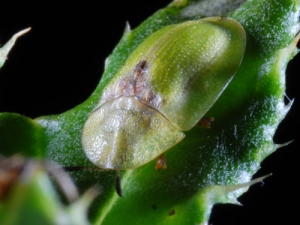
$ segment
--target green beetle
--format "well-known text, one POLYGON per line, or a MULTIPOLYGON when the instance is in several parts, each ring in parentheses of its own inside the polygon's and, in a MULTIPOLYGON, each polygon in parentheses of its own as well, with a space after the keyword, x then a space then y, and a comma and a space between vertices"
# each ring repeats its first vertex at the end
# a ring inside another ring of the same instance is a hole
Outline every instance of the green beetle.
POLYGON ((182 140, 185 136, 184 132, 194 127, 215 102, 226 87, 240 66, 244 53, 246 41, 246 35, 242 26, 233 19, 217 17, 211 17, 167 26, 157 31, 144 40, 136 49, 104 89, 100 102, 88 117, 83 130, 82 142, 85 153, 92 163, 101 168, 114 170, 118 171, 137 168, 151 161, 182 140))

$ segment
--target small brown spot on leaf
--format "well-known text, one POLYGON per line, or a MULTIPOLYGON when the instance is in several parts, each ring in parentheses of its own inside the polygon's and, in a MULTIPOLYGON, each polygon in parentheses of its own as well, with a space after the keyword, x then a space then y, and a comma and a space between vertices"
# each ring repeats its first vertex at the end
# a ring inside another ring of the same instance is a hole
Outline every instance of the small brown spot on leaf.
POLYGON ((171 216, 175 214, 175 210, 173 209, 169 212, 169 216, 171 216))
POLYGON ((201 119, 200 120, 198 124, 202 127, 207 129, 211 128, 211 122, 215 120, 214 119, 213 117, 205 117, 201 119))
POLYGON ((151 205, 153 206, 151 206, 153 210, 156 210, 157 208, 158 207, 154 204, 151 205))
POLYGON ((156 169, 157 170, 166 169, 167 167, 166 159, 164 154, 162 154, 158 156, 155 167, 156 169))

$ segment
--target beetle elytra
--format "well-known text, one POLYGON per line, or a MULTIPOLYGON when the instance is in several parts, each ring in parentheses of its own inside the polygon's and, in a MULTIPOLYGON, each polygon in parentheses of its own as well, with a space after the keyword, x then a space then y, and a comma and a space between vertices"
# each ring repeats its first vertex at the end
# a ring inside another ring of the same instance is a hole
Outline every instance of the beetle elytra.
POLYGON ((105 87, 99 103, 89 116, 85 124, 82 135, 82 142, 85 153, 92 163, 101 168, 115 170, 123 170, 137 168, 151 161, 182 140, 185 136, 184 132, 194 127, 215 102, 226 87, 240 66, 244 53, 246 41, 246 35, 242 26, 233 19, 217 17, 211 17, 167 26, 155 32, 143 41, 128 58, 126 62, 119 70, 105 87))

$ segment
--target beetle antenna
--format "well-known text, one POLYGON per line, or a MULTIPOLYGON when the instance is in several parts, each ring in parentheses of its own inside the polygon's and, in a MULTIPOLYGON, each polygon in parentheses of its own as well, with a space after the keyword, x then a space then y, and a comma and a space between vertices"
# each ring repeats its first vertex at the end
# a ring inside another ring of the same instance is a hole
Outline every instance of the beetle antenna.
POLYGON ((121 197, 122 197, 122 190, 121 185, 120 174, 120 170, 116 170, 116 175, 115 186, 117 194, 121 197))

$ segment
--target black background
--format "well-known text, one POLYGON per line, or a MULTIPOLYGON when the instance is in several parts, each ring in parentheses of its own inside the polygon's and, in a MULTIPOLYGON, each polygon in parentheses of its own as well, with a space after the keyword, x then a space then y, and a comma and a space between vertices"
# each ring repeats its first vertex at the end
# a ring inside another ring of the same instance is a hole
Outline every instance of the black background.
MULTIPOLYGON (((4 67, 0 71, 0 112, 16 112, 32 118, 43 115, 61 113, 84 101, 93 91, 97 85, 103 71, 104 61, 122 36, 126 20, 134 28, 158 9, 167 5, 171 0, 145 0, 140 2, 132 1, 109 2, 87 3, 74 3, 67 5, 52 2, 39 4, 28 3, 16 4, 1 4, 0 21, 0 43, 3 44, 16 32, 27 27, 32 26, 32 31, 19 39, 4 67)), ((263 161, 262 167, 254 177, 262 176, 269 173, 273 173, 272 177, 266 179, 263 184, 254 185, 243 195, 239 199, 243 206, 224 204, 216 205, 212 213, 210 224, 294 224, 299 220, 297 214, 299 210, 299 190, 297 183, 299 167, 298 162, 299 134, 295 131, 299 124, 298 114, 300 98, 296 80, 300 69, 300 57, 295 57, 289 64, 287 71, 287 96, 295 101, 285 120, 280 125, 273 140, 278 143, 284 143, 293 139, 295 141, 288 146, 280 149, 263 161)))

